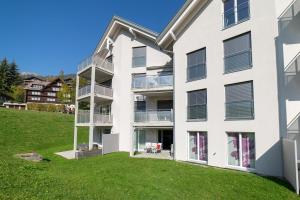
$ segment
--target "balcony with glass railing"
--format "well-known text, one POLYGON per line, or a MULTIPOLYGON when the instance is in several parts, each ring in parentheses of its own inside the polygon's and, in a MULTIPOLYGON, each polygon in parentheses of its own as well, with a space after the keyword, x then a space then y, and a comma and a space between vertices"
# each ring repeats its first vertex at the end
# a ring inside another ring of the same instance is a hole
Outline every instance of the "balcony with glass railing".
POLYGON ((290 22, 293 21, 300 11, 300 0, 293 0, 286 8, 281 14, 278 18, 278 21, 280 30, 282 30, 286 27, 287 27, 290 22))
POLYGON ((89 68, 89 67, 94 66, 98 69, 99 69, 110 74, 113 74, 114 70, 114 66, 113 63, 109 62, 108 60, 104 59, 97 55, 95 55, 90 57, 89 57, 82 61, 78 66, 78 72, 80 72, 84 71, 89 68))
POLYGON ((148 124, 158 124, 172 125, 173 123, 173 111, 172 109, 170 110, 153 110, 139 111, 135 111, 134 114, 134 121, 135 123, 148 124))
POLYGON ((223 29, 224 29, 228 28, 237 24, 245 21, 250 19, 250 8, 249 1, 245 1, 247 2, 239 3, 238 5, 228 9, 224 11, 223 15, 222 13, 223 29))
MULTIPOLYGON (((95 96, 101 97, 103 98, 112 99, 113 95, 113 89, 109 87, 97 84, 95 86, 95 96)), ((90 95, 91 93, 91 85, 88 85, 83 87, 78 90, 78 98, 82 98, 90 95)))
POLYGON ((172 90, 173 88, 173 75, 171 74, 169 75, 150 76, 144 75, 146 76, 139 76, 133 77, 132 84, 132 89, 135 90, 146 90, 144 91, 151 90, 172 90))
MULTIPOLYGON (((111 114, 104 114, 96 112, 94 114, 94 124, 99 125, 111 125, 113 121, 113 118, 111 114)), ((78 124, 84 124, 88 125, 90 122, 90 111, 88 110, 78 110, 77 121, 78 124)))

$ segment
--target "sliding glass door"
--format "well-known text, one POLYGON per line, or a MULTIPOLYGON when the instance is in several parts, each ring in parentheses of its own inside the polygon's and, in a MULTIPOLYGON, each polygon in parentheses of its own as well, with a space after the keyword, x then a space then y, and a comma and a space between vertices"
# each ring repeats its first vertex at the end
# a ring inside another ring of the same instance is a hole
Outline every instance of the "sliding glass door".
POLYGON ((136 129, 134 133, 134 150, 137 151, 144 151, 145 149, 145 143, 146 139, 145 130, 136 129))
POLYGON ((196 161, 202 161, 206 162, 207 160, 207 133, 205 132, 189 132, 189 160, 196 161))

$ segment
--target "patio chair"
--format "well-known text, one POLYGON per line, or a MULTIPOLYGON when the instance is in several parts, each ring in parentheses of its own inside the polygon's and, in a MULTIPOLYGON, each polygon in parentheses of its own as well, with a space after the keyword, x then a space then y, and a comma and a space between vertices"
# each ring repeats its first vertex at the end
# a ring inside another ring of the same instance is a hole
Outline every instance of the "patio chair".
POLYGON ((151 149, 152 153, 157 153, 157 143, 151 143, 151 149))
POLYGON ((151 153, 151 148, 152 144, 148 142, 145 144, 145 147, 146 153, 151 153))
POLYGON ((162 147, 162 143, 157 143, 156 151, 157 153, 161 153, 162 147))

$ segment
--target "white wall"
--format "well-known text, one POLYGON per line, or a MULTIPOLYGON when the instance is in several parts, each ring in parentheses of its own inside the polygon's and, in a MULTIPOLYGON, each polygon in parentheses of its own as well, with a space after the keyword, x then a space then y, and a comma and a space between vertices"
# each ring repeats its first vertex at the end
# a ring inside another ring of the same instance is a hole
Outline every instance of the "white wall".
POLYGON ((113 124, 113 133, 119 133, 120 151, 131 151, 133 128, 133 121, 134 101, 133 94, 131 91, 131 82, 133 73, 149 73, 146 68, 150 66, 162 66, 170 61, 170 57, 164 53, 160 51, 158 47, 152 42, 146 39, 144 39, 138 36, 135 40, 132 40, 132 36, 125 30, 120 32, 120 33, 115 40, 114 45, 112 52, 114 56, 113 59, 115 72, 114 73, 113 81, 112 85, 114 92, 112 107, 112 111, 114 119, 113 124), (140 67, 138 68, 132 68, 132 47, 147 46, 146 48, 147 56, 146 67, 140 67))
POLYGON ((175 155, 177 160, 187 160, 187 131, 208 131, 208 164, 214 166, 223 167, 227 167, 227 137, 226 132, 254 132, 256 143, 256 172, 264 174, 278 176, 282 176, 282 166, 281 149, 279 125, 277 79, 275 39, 277 31, 277 22, 275 10, 275 4, 273 0, 266 0, 262 1, 250 1, 251 16, 250 20, 222 31, 222 21, 221 17, 223 10, 223 6, 222 1, 211 1, 207 7, 178 39, 173 47, 174 51, 175 91, 175 155), (224 85, 228 84, 241 82, 253 80, 254 92, 254 98, 255 120, 225 121, 225 93, 224 85), (251 30, 252 40, 252 48, 253 68, 248 70, 224 75, 223 55, 223 40, 239 35, 251 30), (205 122, 187 122, 187 112, 186 108, 187 104, 187 91, 207 88, 208 114, 208 120, 205 122), (187 64, 186 53, 205 47, 206 47, 207 61, 207 78, 202 80, 186 83, 186 68, 187 64))

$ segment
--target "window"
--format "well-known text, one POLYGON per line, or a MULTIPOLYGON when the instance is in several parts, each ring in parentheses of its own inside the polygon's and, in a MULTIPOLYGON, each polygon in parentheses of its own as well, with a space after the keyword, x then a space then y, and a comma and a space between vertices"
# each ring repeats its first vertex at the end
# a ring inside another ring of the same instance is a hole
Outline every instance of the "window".
POLYGON ((61 88, 54 87, 53 86, 52 91, 59 91, 60 89, 61 88))
POLYGON ((56 94, 57 93, 52 92, 48 92, 47 95, 50 96, 54 96, 55 98, 56 94))
POLYGON ((253 119, 254 117, 254 106, 253 89, 253 85, 252 80, 248 82, 238 83, 225 86, 226 104, 225 102, 226 114, 226 119, 253 119))
POLYGON ((60 86, 58 87, 62 86, 62 83, 61 82, 57 82, 57 86, 60 86))
POLYGON ((132 67, 145 67, 146 65, 146 47, 135 47, 133 48, 132 63, 132 67))
POLYGON ((205 132, 189 132, 189 160, 203 161, 207 161, 207 133, 205 132))
POLYGON ((146 101, 136 101, 134 102, 135 104, 135 111, 146 111, 146 101))
POLYGON ((192 81, 201 79, 206 77, 206 49, 204 48, 188 54, 187 55, 187 81, 192 81))
POLYGON ((231 166, 237 166, 247 168, 255 168, 255 137, 254 133, 228 133, 227 135, 228 139, 227 143, 228 149, 228 165, 231 166))
POLYGON ((138 89, 145 88, 146 86, 146 74, 134 74, 133 77, 132 84, 132 88, 138 89))
POLYGON ((32 87, 38 89, 42 89, 43 86, 42 85, 34 84, 33 83, 32 87))
POLYGON ((55 102, 55 98, 47 98, 47 101, 50 102, 55 102))
POLYGON ((207 114, 207 90, 205 89, 201 90, 200 90, 188 92, 188 103, 187 112, 188 120, 206 120, 207 114))
POLYGON ((248 20, 250 16, 249 1, 250 0, 224 0, 224 13, 223 18, 224 22, 223 27, 226 28, 233 25, 243 21, 248 20))
POLYGON ((37 91, 32 91, 32 93, 31 91, 32 95, 41 95, 41 93, 37 91))
POLYGON ((36 101, 40 101, 40 97, 31 97, 31 100, 36 101))
POLYGON ((252 67, 252 62, 251 41, 251 33, 247 33, 224 41, 224 67, 225 73, 229 73, 243 70, 248 69, 252 67))

